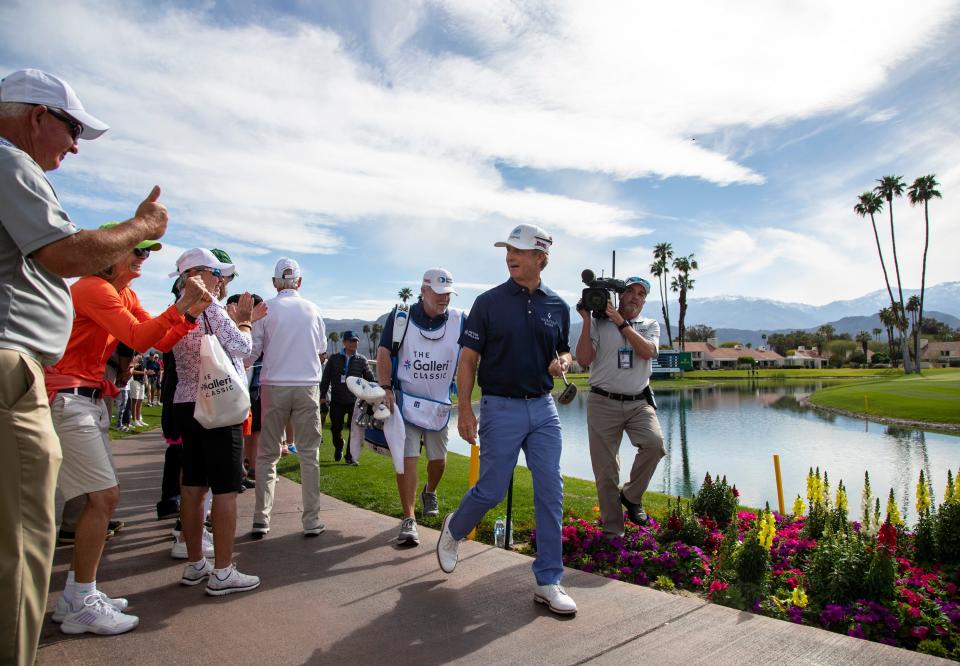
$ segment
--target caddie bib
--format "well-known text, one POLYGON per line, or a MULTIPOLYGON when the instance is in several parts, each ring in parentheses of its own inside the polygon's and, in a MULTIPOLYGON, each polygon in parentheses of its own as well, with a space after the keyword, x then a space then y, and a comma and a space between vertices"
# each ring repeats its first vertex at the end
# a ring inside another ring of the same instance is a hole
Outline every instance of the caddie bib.
POLYGON ((450 389, 455 377, 460 348, 458 342, 463 322, 463 311, 449 308, 446 322, 438 329, 430 331, 419 328, 411 319, 408 324, 408 330, 398 354, 397 377, 399 388, 397 399, 404 421, 431 431, 440 431, 447 427, 451 410, 450 389))

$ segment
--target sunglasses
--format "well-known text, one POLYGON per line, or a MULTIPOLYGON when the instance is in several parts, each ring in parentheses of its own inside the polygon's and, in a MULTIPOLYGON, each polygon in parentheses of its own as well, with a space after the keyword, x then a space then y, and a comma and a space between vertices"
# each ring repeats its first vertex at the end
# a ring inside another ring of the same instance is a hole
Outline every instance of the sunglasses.
POLYGON ((47 111, 55 118, 68 125, 72 137, 74 142, 78 141, 84 129, 83 125, 74 119, 61 112, 47 106, 47 111))
POLYGON ((133 252, 137 258, 146 258, 150 256, 151 250, 149 249, 133 248, 133 252))
POLYGON ((198 271, 207 272, 211 273, 214 277, 219 278, 223 277, 221 270, 217 268, 197 267, 191 270, 198 271))

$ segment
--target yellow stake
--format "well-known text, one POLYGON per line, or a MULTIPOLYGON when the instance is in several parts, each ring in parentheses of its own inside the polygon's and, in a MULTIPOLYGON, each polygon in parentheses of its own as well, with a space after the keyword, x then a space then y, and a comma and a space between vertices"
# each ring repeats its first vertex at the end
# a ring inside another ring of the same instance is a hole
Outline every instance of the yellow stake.
POLYGON ((868 403, 868 397, 865 393, 864 397, 865 413, 867 413, 869 412, 868 403))
POLYGON ((779 512, 782 516, 785 515, 784 499, 780 466, 778 454, 774 454, 773 457, 778 497, 779 512))
MULTIPOLYGON (((479 477, 479 468, 480 464, 479 457, 479 445, 471 445, 468 479, 468 484, 470 488, 474 487, 479 477)), ((468 534, 467 538, 471 540, 475 540, 476 530, 475 528, 468 534)))

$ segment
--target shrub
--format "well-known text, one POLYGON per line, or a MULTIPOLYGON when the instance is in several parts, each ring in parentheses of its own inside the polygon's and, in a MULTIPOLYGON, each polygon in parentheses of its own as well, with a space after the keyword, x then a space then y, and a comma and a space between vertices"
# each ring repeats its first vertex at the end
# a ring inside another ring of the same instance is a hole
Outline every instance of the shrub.
POLYGON ((693 511, 697 516, 706 517, 714 521, 721 527, 726 527, 734 518, 736 513, 738 492, 735 486, 731 487, 727 483, 726 477, 712 479, 708 471, 705 477, 704 482, 693 501, 693 511))
POLYGON ((941 505, 936 515, 933 529, 939 561, 946 564, 960 564, 960 502, 952 501, 941 505))

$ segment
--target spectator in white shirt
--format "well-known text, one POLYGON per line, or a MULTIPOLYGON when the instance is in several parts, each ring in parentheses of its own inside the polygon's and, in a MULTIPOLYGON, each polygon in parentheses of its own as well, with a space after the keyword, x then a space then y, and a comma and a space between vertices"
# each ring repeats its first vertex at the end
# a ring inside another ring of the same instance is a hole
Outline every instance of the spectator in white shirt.
POLYGON ((310 537, 320 535, 326 527, 319 520, 320 497, 319 484, 319 447, 322 440, 319 384, 322 372, 321 364, 326 352, 325 328, 319 308, 299 294, 302 278, 299 264, 294 259, 282 258, 276 264, 273 283, 278 292, 276 297, 268 301, 268 315, 255 324, 253 332, 253 350, 247 361, 252 362, 263 352, 263 359, 260 377, 261 429, 256 464, 256 502, 251 536, 261 538, 268 533, 277 475, 276 467, 281 451, 281 440, 288 420, 292 423, 297 439, 297 453, 300 465, 303 509, 302 520, 304 535, 310 537))

